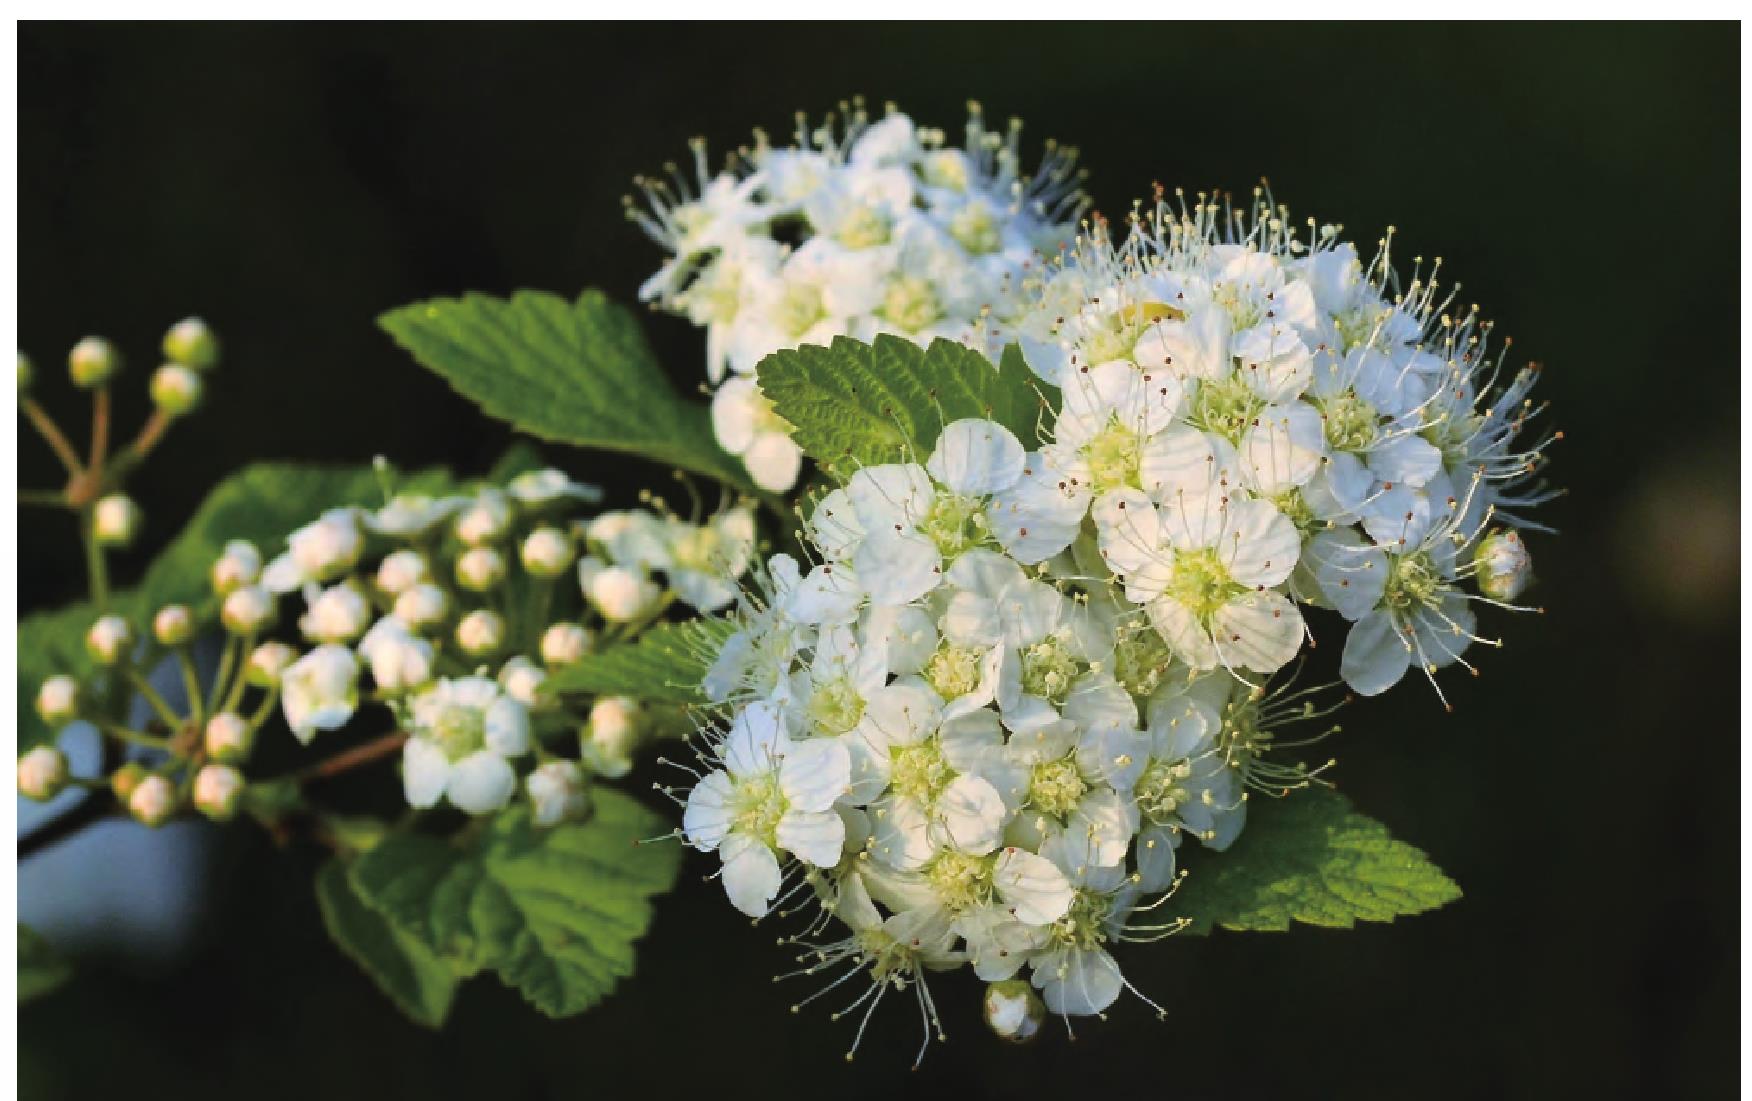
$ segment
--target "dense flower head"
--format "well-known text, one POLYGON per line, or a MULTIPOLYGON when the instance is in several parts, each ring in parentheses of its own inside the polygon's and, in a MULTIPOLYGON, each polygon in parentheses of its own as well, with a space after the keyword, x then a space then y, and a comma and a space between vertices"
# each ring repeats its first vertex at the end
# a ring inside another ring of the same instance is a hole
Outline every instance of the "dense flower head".
POLYGON ((844 335, 866 340, 885 332, 926 344, 937 336, 991 348, 1008 333, 1029 277, 1068 243, 1083 204, 1074 152, 1048 143, 1044 161, 1033 175, 1023 174, 1019 122, 1002 134, 988 129, 978 104, 971 104, 963 144, 950 145, 942 132, 919 126, 891 105, 879 120, 854 102, 840 119, 812 128, 800 116, 792 144, 779 147, 760 131, 717 172, 710 169, 703 140, 693 143, 693 180, 672 167, 669 180, 640 180, 647 204, 628 203, 629 214, 669 255, 640 295, 706 329, 708 378, 715 388, 713 420, 720 444, 743 460, 757 484, 771 491, 788 490, 797 479, 802 455, 752 378, 756 364, 770 352, 844 335))
MULTIPOLYGON (((1369 264, 1329 226, 1301 241, 1264 193, 1247 212, 1207 200, 1140 211, 1123 241, 1097 220, 1062 261, 1035 279, 1015 326, 1028 365, 1062 394, 1035 451, 994 420, 948 422, 919 461, 863 466, 804 508, 805 560, 775 554, 737 601, 730 633, 702 678, 708 700, 688 784, 667 790, 684 806, 683 840, 718 857, 730 901, 750 917, 815 909, 801 934, 803 974, 870 981, 853 1008, 873 1009, 888 990, 911 990, 930 1033, 939 1031, 926 973, 966 966, 992 984, 1026 977, 1052 1015, 1100 1014, 1130 987, 1112 949, 1176 933, 1177 852, 1189 841, 1220 854, 1245 830, 1249 793, 1285 796, 1326 772, 1293 753, 1331 730, 1284 737, 1287 727, 1324 719, 1345 695, 1338 685, 1292 686, 1311 634, 1348 624, 1340 676, 1359 695, 1381 693, 1414 666, 1431 677, 1478 641, 1476 604, 1507 607, 1529 578, 1528 510, 1552 494, 1536 481, 1546 440, 1517 442, 1536 409, 1526 400, 1532 372, 1509 375, 1475 309, 1460 310, 1423 265, 1402 285, 1383 244, 1369 264)), ((1027 1004, 1007 985, 998 998, 1005 1024, 1027 1004)))

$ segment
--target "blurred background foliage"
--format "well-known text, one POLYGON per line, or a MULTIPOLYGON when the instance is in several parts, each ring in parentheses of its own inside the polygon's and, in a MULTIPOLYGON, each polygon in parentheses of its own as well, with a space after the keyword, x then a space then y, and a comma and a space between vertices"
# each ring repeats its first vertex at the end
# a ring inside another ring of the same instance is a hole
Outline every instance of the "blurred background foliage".
MULTIPOLYGON (((19 32, 19 344, 47 368, 87 332, 108 334, 135 358, 122 418, 145 415, 144 380, 163 327, 190 312, 207 317, 226 343, 206 412, 183 423, 134 486, 149 511, 149 536, 118 568, 125 583, 225 471, 258 457, 487 468, 509 437, 397 351, 372 322, 381 310, 437 293, 597 287, 628 301, 659 255, 621 216, 620 195, 702 133, 718 151, 858 92, 953 131, 971 94, 995 117, 1024 116, 1030 157, 1049 135, 1081 146, 1099 208, 1117 216, 1152 183, 1243 190, 1268 173, 1279 198, 1368 242, 1393 223, 1404 252, 1435 256, 1545 373, 1540 389, 1564 431, 1553 473, 1572 493, 1543 512, 1564 534, 1531 538, 1546 616, 1489 617, 1508 648, 1480 655, 1482 678, 1448 677, 1453 716, 1416 685, 1346 714, 1338 780, 1359 806, 1432 854, 1468 892, 1444 912, 1382 928, 1176 940, 1126 956, 1127 973, 1172 1010, 1165 1025, 1136 1003, 1019 1052, 983 1037, 970 975, 936 985, 953 1039, 908 1079, 916 1020, 888 1014, 851 1068, 840 1060, 850 1029, 785 1009, 805 991, 768 980, 786 964, 769 927, 750 929, 693 861, 640 955, 640 976, 597 1012, 567 1022, 540 1020, 492 983, 470 985, 443 1035, 416 1030, 325 939, 309 889, 316 852, 281 858, 250 828, 232 830, 193 863, 202 919, 178 947, 143 956, 123 938, 80 940, 80 977, 20 1015, 22 1097, 84 1099, 112 1089, 188 1098, 565 1097, 592 1093, 875 1096, 919 1086, 971 1097, 1123 1090, 1165 1097, 1711 1096, 1732 1090, 1737 1012, 1738 323, 1739 37, 1725 26, 1170 25, 292 27, 22 25, 19 32)), ((21 513, 20 608, 53 606, 80 590, 71 520, 21 513)), ((595 455, 549 454, 624 501, 663 474, 595 455)), ((683 386, 698 379, 702 340, 679 319, 651 318, 651 338, 683 386)), ((19 457, 25 486, 52 484, 52 459, 28 440, 19 457)), ((81 423, 76 396, 53 381, 39 388, 56 415, 81 423)))

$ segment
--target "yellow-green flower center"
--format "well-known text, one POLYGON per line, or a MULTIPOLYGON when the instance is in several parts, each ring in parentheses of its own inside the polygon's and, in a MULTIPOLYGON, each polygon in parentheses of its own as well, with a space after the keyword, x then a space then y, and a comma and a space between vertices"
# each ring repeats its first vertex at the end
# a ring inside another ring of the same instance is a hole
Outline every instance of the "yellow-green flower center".
POLYGON ((1437 604, 1445 580, 1427 552, 1420 551, 1401 557, 1391 557, 1388 577, 1384 594, 1384 602, 1391 608, 1401 611, 1437 604))
POLYGON ((827 316, 820 287, 805 283, 788 283, 771 313, 777 327, 794 339, 802 337, 809 329, 827 316))
POLYGON ((1234 581, 1215 548, 1206 548, 1176 552, 1174 556, 1170 578, 1164 589, 1164 595, 1189 610, 1203 623, 1207 623, 1218 610, 1246 591, 1246 587, 1234 581))
POLYGON ((1089 788, 1073 758, 1066 757, 1036 763, 1029 774, 1028 803, 1045 813, 1060 819, 1066 818, 1077 806, 1089 788))
POLYGON ((859 204, 846 214, 836 229, 835 238, 843 245, 851 249, 869 248, 887 243, 891 234, 891 222, 886 212, 873 205, 859 204))
POLYGON ((899 276, 888 284, 882 308, 883 315, 890 323, 907 332, 919 332, 939 320, 943 315, 943 309, 933 286, 928 280, 913 276, 899 276))
POLYGON ((940 853, 926 869, 925 876, 940 902, 950 911, 958 914, 989 902, 993 893, 993 858, 972 856, 949 848, 940 853))
POLYGON ((1126 630, 1117 642, 1114 653, 1113 672, 1115 679, 1135 697, 1146 698, 1152 695, 1165 677, 1170 667, 1171 653, 1162 637, 1153 630, 1132 628, 1126 630))
POLYGON ((1140 813, 1146 820, 1159 825, 1171 822, 1180 806, 1191 796, 1183 785, 1191 773, 1191 763, 1184 760, 1169 761, 1152 760, 1139 782, 1135 793, 1140 813))
POLYGON ((1378 414, 1374 407, 1349 389, 1320 403, 1326 440, 1334 450, 1354 452, 1364 450, 1377 439, 1379 429, 1378 414))
POLYGON ((1085 888, 1078 888, 1065 915, 1053 924, 1051 932, 1054 940, 1062 945, 1090 949, 1100 946, 1107 940, 1105 927, 1113 905, 1111 896, 1085 888))
POLYGON ((1056 705, 1062 704, 1069 693, 1072 683, 1087 668, 1086 664, 1073 653, 1063 631, 1054 633, 1022 650, 1020 657, 1021 684, 1024 692, 1047 700, 1056 705))
POLYGON ((945 758, 936 739, 930 739, 924 742, 896 748, 891 751, 892 760, 890 782, 895 792, 924 804, 930 805, 955 776, 955 771, 945 758))
POLYGON ((996 252, 1001 244, 1001 236, 997 220, 991 211, 983 203, 970 203, 959 211, 951 218, 948 228, 950 235, 970 253, 980 255, 996 252))
POLYGON ((1224 437, 1232 443, 1237 443, 1248 428, 1252 426, 1265 402, 1252 391, 1238 374, 1232 374, 1225 379, 1200 381, 1193 401, 1190 419, 1196 426, 1224 437))
POLYGON ((776 775, 764 774, 737 783, 732 799, 732 830, 761 840, 769 845, 777 846, 776 830, 788 807, 788 801, 779 788, 776 775))
POLYGON ((721 571, 724 567, 723 537, 711 526, 699 526, 683 533, 672 544, 672 556, 676 567, 697 572, 712 573, 721 571))
POLYGON ((861 719, 865 706, 865 701, 848 678, 840 677, 816 684, 808 705, 809 716, 819 730, 830 735, 841 735, 853 729, 861 719))
POLYGON ((982 676, 981 659, 985 652, 974 648, 957 646, 946 641, 940 645, 927 662, 924 673, 927 682, 944 700, 952 700, 971 693, 979 687, 982 676))
POLYGON ((1141 447, 1139 432, 1113 418, 1107 426, 1084 445, 1084 457, 1089 466, 1094 492, 1099 493, 1124 487, 1141 488, 1139 468, 1141 447))
POLYGON ((449 704, 441 710, 431 728, 431 738, 453 762, 482 749, 485 743, 485 716, 479 708, 449 704))
POLYGON ((981 499, 947 492, 938 492, 920 525, 920 530, 931 540, 945 557, 953 558, 968 550, 990 541, 989 525, 981 499))

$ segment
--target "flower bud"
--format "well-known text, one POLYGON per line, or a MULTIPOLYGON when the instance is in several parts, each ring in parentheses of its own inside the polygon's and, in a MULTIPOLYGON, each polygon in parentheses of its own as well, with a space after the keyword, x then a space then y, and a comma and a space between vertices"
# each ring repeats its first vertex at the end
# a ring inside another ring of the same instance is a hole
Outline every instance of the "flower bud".
POLYGON ((982 1004, 983 1015, 986 1023, 999 1038, 1022 1045, 1034 1039, 1045 1020, 1045 1007, 1027 981, 1011 979, 989 983, 982 1004))
POLYGON ((102 546, 115 547, 125 547, 136 539, 144 522, 144 513, 132 499, 123 494, 110 494, 98 500, 93 507, 92 518, 92 531, 94 539, 102 546))
POLYGON ((217 364, 220 351, 218 339, 204 321, 197 317, 190 317, 175 324, 165 334, 162 344, 162 351, 166 357, 175 363, 198 370, 207 370, 217 364))
POLYGON ((565 533, 551 526, 543 526, 532 531, 525 539, 521 548, 521 560, 525 570, 534 577, 546 580, 560 577, 571 565, 574 554, 572 543, 565 533))
POLYGON ((136 762, 129 761, 123 764, 111 775, 109 783, 112 792, 119 803, 127 805, 134 791, 147 774, 143 766, 136 762))
POLYGON ((505 559, 495 548, 477 545, 464 553, 456 560, 455 573, 458 584, 469 591, 484 592, 497 586, 504 580, 507 570, 505 559))
POLYGON ((573 482, 564 472, 551 468, 527 472, 513 478, 506 487, 508 493, 524 508, 536 512, 567 500, 593 502, 601 499, 602 493, 599 487, 573 482))
POLYGON ((213 821, 228 821, 235 815, 240 798, 246 785, 245 779, 237 769, 227 764, 209 764, 200 769, 194 779, 192 797, 196 809, 213 821))
POLYGON ((170 820, 177 810, 177 799, 175 789, 170 780, 162 776, 149 774, 140 778, 128 798, 128 808, 133 817, 142 824, 155 828, 170 820))
POLYGON ((85 641, 88 654, 98 665, 111 666, 130 658, 134 640, 133 628, 125 619, 115 615, 106 615, 95 621, 87 633, 85 641))
POLYGON ((298 577, 305 580, 326 581, 332 580, 347 572, 358 560, 363 548, 364 538, 359 526, 357 510, 349 508, 327 510, 315 521, 293 532, 288 538, 288 555, 298 577))
POLYGON ((39 802, 51 799, 66 787, 70 777, 69 765, 65 756, 59 749, 48 746, 36 746, 17 759, 18 791, 25 797, 39 802))
POLYGON ((376 584, 379 590, 388 596, 399 596, 421 582, 428 580, 429 574, 425 558, 417 552, 409 549, 393 551, 382 560, 376 574, 376 584))
POLYGON ((581 818, 588 809, 589 803, 585 776, 576 763, 566 760, 553 760, 538 767, 525 779, 525 787, 533 808, 532 822, 535 826, 543 828, 555 826, 564 821, 581 818))
POLYGON ((470 546, 480 546, 500 540, 510 531, 513 519, 513 511, 509 500, 497 490, 485 490, 458 514, 455 523, 456 534, 461 541, 470 546))
POLYGON ((215 761, 230 763, 240 762, 247 757, 253 744, 253 733, 247 721, 241 716, 233 712, 221 712, 209 719, 204 730, 204 745, 207 755, 215 761))
POLYGON ((560 622, 547 627, 540 640, 540 653, 543 662, 551 668, 558 668, 570 665, 580 660, 587 652, 591 643, 591 636, 588 630, 576 623, 560 622))
POLYGON ((281 707, 288 725, 300 743, 308 744, 318 731, 330 731, 345 726, 357 709, 359 663, 353 651, 339 645, 327 644, 315 648, 288 667, 281 676, 281 707))
POLYGON ((435 653, 431 642, 413 635, 403 621, 392 615, 379 620, 360 643, 357 649, 370 665, 373 678, 380 690, 387 692, 404 692, 424 685, 432 679, 435 653))
POLYGON ((262 559, 259 550, 252 544, 243 540, 232 540, 227 543, 210 570, 213 589, 218 595, 225 596, 243 586, 255 584, 260 578, 262 567, 262 559))
POLYGON ((467 614, 459 621, 456 631, 456 640, 460 649, 471 658, 483 657, 497 652, 504 644, 506 636, 506 625, 504 619, 496 613, 480 608, 467 614))
POLYGON ((267 590, 258 585, 251 584, 237 589, 225 597, 221 607, 221 621, 225 628, 234 634, 243 635, 257 634, 273 623, 277 614, 274 598, 267 590))
POLYGON ((199 376, 192 369, 176 364, 166 364, 156 369, 149 383, 149 392, 154 405, 168 416, 179 417, 191 412, 199 406, 203 393, 203 384, 199 376))
POLYGON ((609 566, 596 571, 587 584, 586 594, 592 606, 610 623, 625 623, 642 617, 651 610, 660 597, 658 585, 627 567, 609 566))
POLYGON ((153 626, 154 637, 163 646, 174 647, 186 644, 192 636, 194 628, 193 614, 187 606, 176 604, 164 606, 154 615, 153 626))
POLYGON ((624 697, 601 697, 593 705, 581 738, 581 756, 597 773, 611 779, 622 777, 633 767, 633 755, 642 741, 648 719, 638 701, 624 697))
POLYGON ((523 655, 516 655, 504 664, 497 679, 507 694, 530 710, 537 706, 539 692, 546 679, 546 672, 523 655))
POLYGON ((322 591, 299 619, 300 630, 308 640, 318 643, 349 643, 358 638, 369 626, 371 610, 364 596, 353 585, 342 583, 322 591))
POLYGON ((412 631, 430 631, 443 623, 449 614, 449 600, 443 590, 430 583, 419 583, 396 597, 392 613, 412 631))
POLYGON ((122 361, 120 354, 110 342, 100 337, 87 337, 76 343, 69 356, 69 370, 73 381, 78 387, 90 389, 104 385, 121 369, 122 361))
POLYGON ((28 392, 34 381, 34 367, 30 359, 21 350, 18 354, 18 393, 22 395, 28 392))
POLYGON ((1481 593, 1493 599, 1506 602, 1516 600, 1531 582, 1531 556, 1518 533, 1511 531, 1496 531, 1486 536, 1477 546, 1474 556, 1477 584, 1481 593))
POLYGON ((54 729, 63 727, 78 717, 79 707, 79 685, 72 677, 65 675, 55 675, 44 680, 39 689, 35 703, 36 711, 45 724, 54 729))
POLYGON ((245 669, 245 675, 249 684, 259 688, 270 688, 278 684, 283 673, 298 657, 297 651, 285 642, 270 641, 257 646, 250 656, 245 669))

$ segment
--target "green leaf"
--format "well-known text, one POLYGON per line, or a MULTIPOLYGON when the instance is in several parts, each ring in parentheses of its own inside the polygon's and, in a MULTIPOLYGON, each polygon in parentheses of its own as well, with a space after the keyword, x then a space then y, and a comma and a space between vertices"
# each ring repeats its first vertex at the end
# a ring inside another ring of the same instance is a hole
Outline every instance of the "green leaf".
POLYGON ((548 691, 626 696, 646 701, 686 704, 706 703, 699 687, 707 670, 735 626, 724 618, 704 618, 660 625, 644 633, 637 641, 618 645, 587 655, 577 663, 555 672, 545 684, 548 691))
POLYGON ((1460 889, 1416 848, 1392 838, 1382 824, 1352 811, 1348 800, 1332 790, 1315 787, 1278 799, 1250 800, 1248 824, 1233 848, 1221 854, 1201 853, 1170 903, 1177 915, 1192 919, 1192 932, 1205 933, 1215 926, 1235 930, 1284 931, 1293 920, 1319 926, 1350 928, 1358 921, 1388 921, 1434 909, 1461 897, 1460 889))
POLYGON ((592 814, 584 821, 541 831, 531 826, 526 809, 513 809, 495 817, 467 849, 417 834, 391 837, 354 861, 350 881, 366 904, 466 974, 491 969, 541 1011, 557 1017, 579 1013, 596 1004, 634 970, 634 945, 651 921, 650 897, 672 887, 680 863, 679 846, 666 843, 640 845, 637 841, 665 832, 662 820, 630 797, 606 787, 592 789, 592 814))
POLYGON ((378 913, 363 904, 349 882, 345 863, 331 859, 317 873, 315 887, 324 922, 332 938, 403 1012, 417 1023, 433 1028, 440 1027, 447 1018, 460 979, 455 970, 417 938, 398 929, 378 913))
POLYGON ((628 453, 703 474, 752 493, 753 487, 740 463, 717 447, 707 408, 678 394, 665 377, 631 312, 588 289, 574 302, 542 292, 520 291, 507 300, 473 293, 458 299, 435 299, 391 310, 379 317, 379 324, 421 364, 441 376, 490 415, 508 422, 519 430, 550 441, 628 453))
POLYGON ((925 462, 945 424, 964 418, 988 418, 1008 427, 1028 450, 1039 446, 1041 421, 1057 400, 1057 393, 1034 377, 1012 345, 996 368, 979 352, 952 341, 937 339, 926 349, 893 335, 880 335, 869 345, 841 336, 828 347, 808 346, 776 352, 762 360, 757 369, 760 387, 782 417, 796 428, 795 438, 805 452, 830 469, 845 460, 853 466, 904 461, 925 462))
POLYGON ((18 1003, 22 1004, 58 988, 72 976, 72 968, 41 936, 21 922, 18 926, 18 1003))

